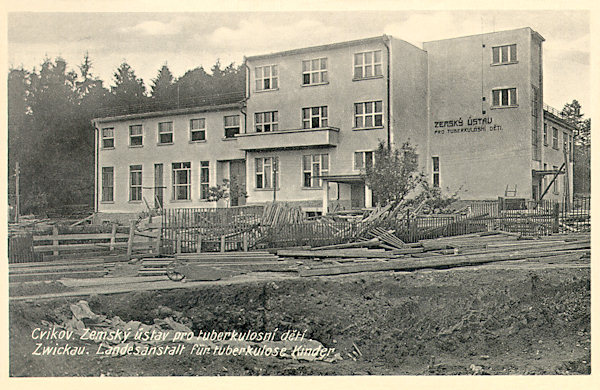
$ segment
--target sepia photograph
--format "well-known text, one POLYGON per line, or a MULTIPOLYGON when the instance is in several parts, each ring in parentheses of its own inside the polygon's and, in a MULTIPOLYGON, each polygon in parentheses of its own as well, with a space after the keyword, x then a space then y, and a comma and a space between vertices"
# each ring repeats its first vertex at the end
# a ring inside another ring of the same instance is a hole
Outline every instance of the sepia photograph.
POLYGON ((211 10, 174 8, 175 12, 91 10, 9 10, 6 15, 8 363, 9 378, 96 377, 501 376, 591 376, 591 118, 592 114, 591 9, 444 10, 360 9, 333 2, 331 9, 311 11, 279 8, 211 10))

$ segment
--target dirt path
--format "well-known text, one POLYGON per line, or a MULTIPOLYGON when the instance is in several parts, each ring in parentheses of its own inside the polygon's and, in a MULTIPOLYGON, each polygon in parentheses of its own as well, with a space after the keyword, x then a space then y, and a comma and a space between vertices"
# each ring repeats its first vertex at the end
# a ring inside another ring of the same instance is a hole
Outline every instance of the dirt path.
POLYGON ((145 324, 162 323, 169 317, 191 329, 196 337, 200 331, 259 331, 295 329, 306 332, 307 337, 335 350, 344 359, 333 363, 304 361, 271 357, 196 355, 184 353, 178 356, 101 356, 96 354, 97 343, 77 340, 71 344, 88 348, 88 356, 33 356, 36 345, 31 332, 37 327, 63 323, 71 317, 69 305, 81 299, 81 293, 40 301, 33 298, 13 299, 10 303, 10 375, 15 376, 54 376, 279 375, 369 375, 540 374, 582 374, 590 372, 590 264, 551 264, 531 262, 509 262, 501 264, 443 270, 424 270, 407 273, 383 272, 312 278, 293 278, 280 275, 254 275, 254 280, 247 279, 185 284, 184 288, 174 282, 157 280, 132 284, 123 279, 111 286, 102 288, 90 280, 85 287, 90 295, 86 298, 92 311, 110 318, 117 316, 124 321, 140 321, 145 324))
MULTIPOLYGON (((10 301, 21 301, 76 297, 81 297, 98 294, 116 294, 137 291, 163 290, 195 288, 205 286, 215 286, 264 281, 275 281, 301 278, 293 273, 269 272, 255 272, 231 277, 218 281, 176 282, 169 280, 166 276, 126 277, 111 277, 80 279, 62 279, 54 283, 60 291, 60 285, 67 287, 69 291, 41 293, 28 293, 28 286, 38 286, 32 290, 43 291, 44 282, 28 282, 19 284, 21 288, 14 288, 10 297, 10 301)), ((474 271, 482 269, 532 269, 565 268, 589 268, 589 262, 577 263, 550 263, 542 259, 533 260, 523 260, 507 261, 500 263, 492 263, 475 266, 452 268, 452 270, 463 271, 474 271)), ((444 270, 425 270, 413 272, 443 272, 444 270)), ((390 272, 373 272, 377 274, 385 274, 390 272)), ((334 278, 337 276, 330 276, 324 278, 334 278)))

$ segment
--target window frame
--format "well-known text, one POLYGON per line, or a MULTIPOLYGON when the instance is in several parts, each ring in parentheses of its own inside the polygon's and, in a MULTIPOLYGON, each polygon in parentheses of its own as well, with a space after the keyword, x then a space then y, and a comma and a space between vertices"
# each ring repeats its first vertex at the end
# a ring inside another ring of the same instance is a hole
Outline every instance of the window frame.
POLYGON ((318 153, 316 154, 312 154, 302 155, 301 164, 302 178, 302 182, 301 184, 303 189, 319 189, 323 188, 323 179, 316 176, 321 176, 329 173, 330 161, 328 153, 318 153), (307 157, 310 161, 309 168, 305 167, 305 160, 307 157), (327 167, 323 169, 324 161, 325 159, 327 167), (305 185, 309 179, 309 186, 305 185), (317 171, 314 171, 316 167, 317 171))
POLYGON ((173 121, 166 121, 164 122, 158 122, 158 145, 169 145, 174 143, 174 125, 173 121), (163 138, 162 137, 163 135, 168 136, 166 135, 170 135, 170 141, 166 142, 163 142, 163 138), (167 125, 165 124, 170 124, 168 131, 166 131, 162 129, 162 125, 167 125))
POLYGON ((367 154, 371 155, 370 161, 371 159, 371 165, 372 167, 375 163, 375 151, 373 150, 358 150, 353 152, 353 171, 357 172, 366 171, 367 167, 367 154), (361 167, 357 167, 357 155, 361 155, 361 161, 362 159, 361 167))
POLYGON ((191 172, 191 162, 173 162, 171 171, 172 175, 172 201, 188 201, 192 199, 191 193, 192 185, 191 181, 192 177, 191 172), (185 171, 186 173, 186 179, 187 183, 179 183, 179 178, 178 173, 185 171), (179 198, 178 195, 179 195, 178 190, 181 186, 181 188, 186 188, 186 198, 179 198), (176 167, 177 164, 180 167, 176 167))
POLYGON ((140 202, 144 199, 142 197, 143 173, 143 164, 134 164, 129 166, 129 202, 140 202), (139 177, 139 183, 135 178, 139 177))
POLYGON ((328 117, 329 111, 328 106, 324 106, 304 107, 302 109, 302 129, 315 129, 324 128, 328 127, 329 122, 328 121, 328 117), (318 118, 319 122, 319 127, 313 127, 313 120, 318 118), (313 114, 315 109, 318 110, 318 114, 313 114), (308 117, 305 117, 305 113, 308 109, 308 117), (305 127, 306 123, 308 123, 310 127, 305 127), (323 115, 323 111, 325 111, 325 115, 323 115))
POLYGON ((114 171, 114 166, 105 166, 107 167, 102 167, 101 172, 101 202, 110 203, 114 202, 114 184, 115 180, 114 171), (110 169, 110 184, 107 179, 108 174, 110 169), (110 189, 110 199, 107 198, 108 193, 107 189, 110 189))
POLYGON ((491 109, 511 108, 518 107, 518 92, 516 87, 498 87, 492 89, 492 96, 491 103, 492 101, 491 109), (507 100, 507 104, 503 104, 503 97, 504 99, 503 92, 506 91, 507 95, 506 94, 507 100), (495 104, 495 95, 496 91, 500 93, 498 97, 498 104, 495 104), (514 90, 514 94, 510 92, 514 90))
POLYGON ((207 160, 200 161, 199 181, 200 183, 200 200, 208 200, 210 184, 210 162, 207 160))
POLYGON ((559 150, 558 141, 558 128, 552 126, 552 148, 556 150, 559 150))
POLYGON ((129 147, 143 147, 143 125, 141 124, 138 124, 134 125, 129 125, 129 147), (140 130, 139 134, 132 134, 132 130, 134 130, 134 128, 140 130), (139 144, 134 144, 132 140, 137 139, 139 138, 139 144))
POLYGON ((432 156, 432 186, 435 188, 440 188, 441 186, 441 175, 440 164, 440 160, 439 156, 432 156))
POLYGON ((102 128, 101 131, 102 149, 113 149, 115 148, 115 144, 114 127, 109 127, 105 128, 102 128), (110 137, 105 135, 105 131, 109 131, 109 129, 111 133, 110 137), (106 145, 107 141, 112 141, 112 144, 108 146, 106 145))
POLYGON ((190 142, 205 142, 206 140, 206 118, 193 118, 189 120, 190 140, 190 142), (195 128, 193 127, 196 120, 199 123, 203 124, 203 126, 195 128), (194 139, 194 133, 198 133, 202 135, 201 139, 194 139))
POLYGON ((279 79, 278 64, 270 64, 268 65, 255 66, 254 71, 255 88, 255 92, 261 92, 277 90, 279 89, 279 79), (265 76, 265 69, 269 68, 269 76, 265 76), (265 83, 268 79, 269 84, 269 88, 265 88, 265 83), (257 72, 260 68, 260 78, 257 72), (273 72, 274 70, 276 74, 274 76, 273 72), (259 81, 261 86, 259 89, 259 81))
POLYGON ((376 50, 371 50, 353 53, 353 80, 363 80, 383 77, 383 57, 381 49, 374 49, 376 50), (372 75, 366 75, 366 71, 367 67, 372 68, 372 75), (361 70, 361 75, 357 77, 357 70, 359 67, 361 70), (379 53, 379 61, 376 61, 375 53, 379 53), (361 60, 360 63, 357 63, 357 56, 361 56, 361 60), (370 63, 367 63, 367 57, 371 57, 369 59, 370 63), (377 70, 379 66, 379 73, 378 75, 377 70))
POLYGON ((516 42, 511 44, 506 44, 502 45, 492 46, 492 58, 491 65, 495 66, 497 65, 501 65, 514 64, 518 62, 518 52, 516 42), (503 60, 504 54, 502 49, 507 48, 506 55, 507 53, 507 59, 503 60), (495 52, 496 48, 498 51, 498 61, 495 60, 495 52), (512 49, 514 46, 514 54, 512 49))
POLYGON ((328 72, 328 57, 319 57, 305 60, 302 60, 302 75, 301 86, 306 86, 323 85, 329 83, 328 72), (318 69, 313 68, 314 61, 318 61, 318 69), (318 80, 313 82, 313 76, 316 76, 318 80), (308 82, 305 81, 305 77, 308 77, 308 82), (305 68, 305 64, 308 64, 308 68, 305 68), (323 63, 325 64, 323 68, 323 63))
MULTIPOLYGON (((556 178, 553 183, 553 194, 557 195, 560 193, 559 188, 559 180, 556 180, 559 178, 556 178)), ((558 169, 559 171, 559 167, 555 165, 553 165, 553 170, 557 171, 558 169)))
POLYGON ((254 115, 254 132, 258 133, 267 132, 279 131, 278 122, 278 111, 265 111, 263 112, 256 112, 254 115), (270 117, 268 122, 266 119, 268 114, 269 118, 270 117), (261 118, 261 122, 258 121, 259 117, 261 118), (267 131, 267 126, 270 128, 267 131))
POLYGON ((224 133, 224 139, 236 139, 235 135, 240 134, 241 126, 240 115, 225 115, 224 117, 223 115, 224 133), (227 123, 227 119, 230 118, 235 118, 237 123, 236 125, 228 125, 227 123), (228 136, 228 130, 232 130, 233 129, 237 129, 237 133, 236 131, 232 136, 228 136))
POLYGON ((384 117, 383 113, 384 111, 383 104, 383 100, 376 100, 374 101, 367 101, 354 103, 353 110, 353 129, 363 129, 384 128, 384 117), (362 126, 357 126, 357 119, 361 118, 362 126), (368 118, 371 118, 371 124, 369 127, 366 123, 368 118), (376 111, 378 102, 382 111, 376 111), (367 114, 367 107, 371 106, 371 112, 367 114), (376 124, 377 117, 380 117, 380 124, 376 124), (362 112, 358 114, 357 109, 359 107, 361 107, 362 112))
POLYGON ((544 123, 543 130, 543 142, 544 146, 548 146, 548 124, 546 123, 544 123))
POLYGON ((279 185, 279 162, 277 156, 271 156, 267 157, 255 157, 254 178, 254 188, 257 190, 271 190, 278 189, 279 185), (266 179, 268 175, 269 179, 269 185, 266 184, 266 179), (258 180, 259 176, 261 179, 261 185, 259 186, 258 180), (264 169, 269 166, 268 170, 264 169))

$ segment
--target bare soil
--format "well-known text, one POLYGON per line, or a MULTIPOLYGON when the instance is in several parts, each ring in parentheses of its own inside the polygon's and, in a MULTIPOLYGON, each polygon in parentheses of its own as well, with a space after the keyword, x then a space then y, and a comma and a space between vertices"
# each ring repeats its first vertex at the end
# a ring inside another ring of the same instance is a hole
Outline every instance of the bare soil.
MULTIPOLYGON (((306 330, 306 336, 336 350, 344 360, 331 363, 317 361, 309 362, 269 357, 194 355, 140 357, 136 356, 105 357, 93 354, 81 356, 33 356, 37 341, 32 339, 32 330, 45 324, 59 324, 72 316, 69 306, 82 298, 75 298, 10 302, 10 376, 145 376, 340 375, 590 374, 590 271, 588 267, 575 268, 503 269, 482 267, 405 273, 374 273, 343 276, 251 282, 180 289, 91 296, 86 298, 92 311, 110 318, 118 316, 125 321, 135 320, 150 324, 174 311, 182 313, 177 320, 195 331, 267 331, 277 328, 306 330)), ((98 345, 87 341, 74 340, 69 345, 88 345, 93 352, 98 345)))

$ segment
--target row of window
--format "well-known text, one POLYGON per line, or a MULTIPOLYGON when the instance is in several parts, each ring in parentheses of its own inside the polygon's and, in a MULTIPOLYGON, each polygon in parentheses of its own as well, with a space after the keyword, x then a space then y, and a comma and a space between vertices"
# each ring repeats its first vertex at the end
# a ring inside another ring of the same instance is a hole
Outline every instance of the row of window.
MULTIPOLYGON (((376 50, 357 53, 354 54, 353 73, 353 78, 356 80, 383 76, 382 54, 381 50, 376 50)), ((329 80, 328 75, 328 57, 321 57, 304 60, 302 60, 302 70, 300 78, 301 84, 305 86, 312 85, 326 84, 329 80)), ((260 91, 277 90, 279 87, 279 72, 278 65, 273 64, 271 65, 259 66, 255 67, 255 90, 260 91)))
MULTIPOLYGON (((154 189, 154 194, 146 194, 150 197, 160 196, 160 203, 162 207, 163 171, 163 164, 155 164, 154 171, 154 186, 143 187, 143 166, 139 164, 129 165, 129 201, 138 202, 143 200, 143 188, 154 189)), ((322 184, 322 176, 329 174, 329 155, 325 153, 303 155, 301 164, 302 172, 302 187, 307 188, 320 188, 322 184)), ((255 189, 272 189, 278 187, 279 169, 279 157, 261 157, 255 159, 255 189)), ((172 174, 172 200, 190 200, 192 183, 191 162, 177 162, 171 164, 172 174)), ((100 198, 104 202, 114 202, 114 184, 115 176, 114 167, 102 167, 101 180, 102 193, 100 198)), ((210 169, 208 161, 200 161, 200 199, 207 199, 209 191, 210 169)), ((374 157, 373 151, 360 151, 354 153, 354 169, 359 171, 372 166, 374 157)))
MULTIPOLYGON (((354 128, 383 127, 383 105, 382 101, 354 103, 354 128)), ((328 127, 328 106, 322 106, 304 108, 302 110, 302 125, 303 129, 328 127)), ((256 112, 254 118, 256 132, 270 132, 279 130, 278 122, 279 118, 278 111, 256 112)), ((189 120, 189 140, 193 142, 206 141, 206 118, 197 118, 189 120)), ((174 140, 173 122, 158 122, 158 144, 172 144, 174 140)), ((240 115, 224 116, 224 138, 232 138, 240 132, 240 115)), ((129 147, 143 147, 143 125, 129 125, 129 147)), ((114 128, 102 128, 102 148, 106 149, 115 148, 114 128)))
MULTIPOLYGON (((329 154, 311 154, 302 156, 302 188, 322 188, 322 177, 329 173, 329 154)), ((278 187, 279 177, 279 161, 278 157, 261 157, 255 159, 255 189, 272 189, 278 187)), ((354 153, 354 170, 360 171, 372 166, 374 157, 373 151, 360 151, 354 153)))
MULTIPOLYGON (((573 147, 573 136, 565 132, 562 132, 563 138, 562 136, 563 142, 563 150, 566 151, 570 155, 572 155, 573 147)), ((552 126, 552 148, 559 150, 559 131, 557 127, 552 126)), ((545 146, 549 146, 548 133, 548 124, 544 122, 543 135, 543 141, 545 146)))
MULTIPOLYGON (((382 50, 374 50, 356 53, 353 55, 353 79, 357 80, 383 76, 382 50)), ((328 83, 328 57, 319 57, 310 59, 302 60, 301 85, 316 85, 328 83)), ((260 91, 277 90, 279 87, 279 72, 278 65, 274 64, 259 66, 255 67, 255 90, 260 91)), ((517 44, 509 44, 500 46, 492 47, 492 65, 512 64, 517 62, 517 44)))
MULTIPOLYGON (((383 127, 383 105, 382 101, 372 101, 370 102, 354 103, 354 117, 353 124, 354 128, 362 128, 383 127)), ((302 109, 302 128, 305 129, 328 127, 328 106, 318 106, 316 107, 308 107, 302 109)), ((254 118, 255 123, 254 132, 267 132, 279 130, 278 121, 279 116, 278 111, 256 112, 254 118)))
MULTIPOLYGON (((144 200, 142 190, 146 188, 154 190, 153 193, 147 194, 150 198, 145 200, 153 199, 153 203, 156 202, 162 207, 164 193, 163 178, 163 164, 155 164, 154 169, 154 186, 149 186, 143 187, 143 169, 142 165, 129 165, 129 201, 136 202, 140 202, 144 200)), ((191 162, 177 162, 172 164, 172 181, 171 186, 172 200, 191 200, 191 162)), ((110 202, 114 201, 114 188, 115 176, 114 167, 102 167, 101 178, 101 200, 104 202, 110 202)), ((210 170, 208 161, 200 161, 200 199, 208 199, 209 193, 209 188, 210 170)))
MULTIPOLYGON (((196 118, 189 121, 189 140, 193 142, 206 141, 206 118, 196 118)), ((157 133, 157 142, 160 146, 174 143, 174 127, 172 121, 158 122, 157 133)), ((229 116, 224 116, 224 138, 232 138, 240 132, 240 119, 239 115, 233 115, 229 116)), ((144 142, 143 126, 141 124, 129 125, 129 146, 134 147, 139 147, 143 146, 144 142)), ((115 140, 114 127, 101 129, 102 148, 107 149, 115 148, 115 140)))

